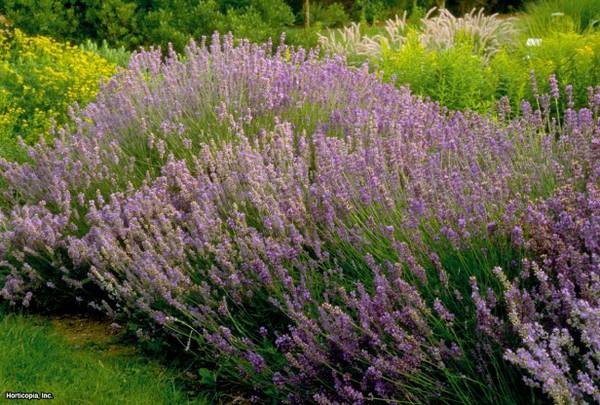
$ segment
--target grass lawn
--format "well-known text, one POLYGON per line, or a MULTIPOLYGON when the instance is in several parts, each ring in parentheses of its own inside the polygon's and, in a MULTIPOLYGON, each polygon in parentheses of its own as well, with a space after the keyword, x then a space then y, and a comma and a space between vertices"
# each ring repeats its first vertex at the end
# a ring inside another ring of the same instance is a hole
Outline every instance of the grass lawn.
POLYGON ((0 314, 0 402, 5 401, 5 392, 51 392, 54 397, 53 404, 198 404, 208 403, 200 399, 190 400, 178 381, 178 375, 155 362, 146 360, 132 349, 117 344, 103 323, 73 318, 50 319, 28 316, 0 314))

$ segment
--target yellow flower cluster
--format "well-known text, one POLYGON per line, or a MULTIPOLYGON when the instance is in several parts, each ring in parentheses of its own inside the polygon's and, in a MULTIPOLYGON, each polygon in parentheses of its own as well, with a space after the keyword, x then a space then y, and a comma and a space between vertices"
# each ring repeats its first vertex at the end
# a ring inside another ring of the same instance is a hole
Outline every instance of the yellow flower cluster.
POLYGON ((59 126, 67 121, 69 107, 77 102, 81 105, 90 101, 95 97, 101 80, 111 77, 116 71, 115 66, 96 54, 71 45, 57 42, 47 37, 37 36, 30 37, 18 30, 0 29, 0 155, 12 147, 19 136, 29 143, 34 143, 42 136, 46 136, 54 121, 59 126))

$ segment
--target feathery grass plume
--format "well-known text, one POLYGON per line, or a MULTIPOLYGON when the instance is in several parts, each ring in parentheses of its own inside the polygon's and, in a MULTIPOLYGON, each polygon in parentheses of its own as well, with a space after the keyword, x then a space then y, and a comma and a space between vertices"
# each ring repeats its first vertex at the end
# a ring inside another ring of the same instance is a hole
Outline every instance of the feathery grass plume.
POLYGON ((407 18, 407 12, 400 16, 396 15, 393 19, 386 20, 384 32, 371 36, 362 34, 360 23, 352 23, 348 26, 335 30, 327 29, 327 35, 319 34, 319 43, 320 47, 334 55, 341 55, 351 59, 355 57, 363 61, 367 59, 380 57, 383 49, 388 49, 393 50, 401 48, 406 40, 405 36, 408 29, 407 18))
POLYGON ((407 13, 385 21, 385 30, 381 33, 371 36, 361 34, 361 25, 353 22, 350 26, 334 30, 328 30, 327 35, 319 35, 319 42, 322 48, 334 54, 339 54, 347 57, 358 56, 367 59, 379 59, 384 51, 398 51, 406 44, 409 32, 414 31, 426 50, 442 50, 454 47, 457 43, 467 41, 472 45, 474 53, 483 55, 487 60, 504 45, 513 41, 517 31, 514 25, 514 18, 499 19, 497 14, 486 16, 483 9, 478 10, 474 9, 469 13, 457 18, 444 8, 440 9, 433 7, 421 20, 420 26, 412 29, 407 25, 407 13))
POLYGON ((422 26, 420 39, 427 49, 445 49, 453 47, 457 42, 465 37, 473 44, 473 52, 484 55, 487 60, 504 45, 513 41, 516 34, 516 30, 513 18, 499 19, 497 14, 485 15, 483 8, 478 10, 475 9, 461 17, 456 17, 446 9, 432 8, 421 21, 422 26), (439 15, 431 16, 438 11, 439 15))

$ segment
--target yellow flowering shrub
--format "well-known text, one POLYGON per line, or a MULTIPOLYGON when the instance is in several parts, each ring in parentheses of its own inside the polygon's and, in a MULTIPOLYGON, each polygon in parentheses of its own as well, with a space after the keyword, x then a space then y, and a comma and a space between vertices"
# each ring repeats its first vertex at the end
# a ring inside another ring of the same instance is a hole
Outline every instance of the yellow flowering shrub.
POLYGON ((95 53, 82 50, 78 47, 63 43, 41 36, 28 36, 17 29, 0 29, 0 155, 9 156, 15 151, 16 140, 19 135, 28 143, 34 143, 42 136, 46 136, 54 121, 59 126, 67 121, 69 107, 77 102, 81 105, 90 101, 95 97, 101 80, 109 77, 115 73, 116 67, 95 53))

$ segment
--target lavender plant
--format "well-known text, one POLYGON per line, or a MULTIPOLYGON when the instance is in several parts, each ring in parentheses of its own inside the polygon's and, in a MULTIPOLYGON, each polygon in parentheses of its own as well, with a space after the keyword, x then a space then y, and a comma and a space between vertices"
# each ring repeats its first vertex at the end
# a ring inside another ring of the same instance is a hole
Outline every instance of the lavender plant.
MULTIPOLYGON (((557 402, 593 398, 598 354, 593 338, 598 282, 593 276, 580 280, 589 291, 577 296, 577 310, 565 318, 558 305, 536 310, 543 328, 570 318, 573 330, 583 331, 572 345, 561 331, 558 343, 576 362, 563 374, 571 390, 557 394, 542 371, 520 361, 536 345, 547 345, 548 333, 531 342, 521 333, 529 319, 520 319, 518 294, 532 294, 543 303, 546 296, 520 273, 524 259, 539 260, 555 239, 551 230, 536 235, 537 219, 574 177, 573 189, 597 186, 600 89, 590 89, 590 107, 579 111, 569 109, 560 125, 549 118, 550 96, 541 96, 538 110, 524 102, 522 115, 512 120, 507 101, 499 104, 500 121, 470 112, 453 112, 384 83, 366 69, 349 69, 340 58, 318 60, 315 54, 280 46, 274 54, 270 44, 259 46, 214 35, 210 47, 190 43, 183 58, 172 52, 164 62, 159 49, 134 54, 128 67, 102 89, 96 102, 73 114, 73 126, 59 129, 54 144, 29 147, 30 162, 1 162, 5 188, 1 238, 3 298, 14 305, 30 306, 81 302, 118 319, 141 322, 140 336, 164 332, 182 341, 182 351, 219 371, 221 381, 240 387, 254 400, 280 400, 296 403, 361 403, 372 401, 503 403, 541 400, 544 391, 557 402), (527 382, 541 386, 530 390, 521 379, 520 369, 528 374, 527 382)), ((575 249, 597 239, 598 226, 574 225, 586 230, 584 242, 574 239, 575 227, 563 236, 575 249)), ((592 202, 577 215, 595 225, 599 205, 592 202)), ((578 271, 583 274, 598 272, 594 255, 578 271)), ((562 359, 551 358, 545 362, 560 368, 562 359)))
POLYGON ((573 121, 582 119, 581 114, 590 114, 589 110, 575 114, 570 108, 565 115, 569 136, 581 145, 577 154, 566 162, 561 187, 553 197, 529 207, 522 221, 531 233, 526 243, 527 250, 535 257, 534 261, 524 259, 522 272, 510 283, 501 269, 495 269, 504 286, 504 296, 507 303, 506 316, 519 340, 518 345, 506 349, 505 358, 528 372, 525 379, 531 386, 540 388, 557 403, 596 403, 600 401, 600 348, 598 337, 600 298, 598 291, 600 279, 599 252, 600 228, 598 181, 599 175, 600 139, 596 136, 588 147, 579 130, 573 131, 573 121))

